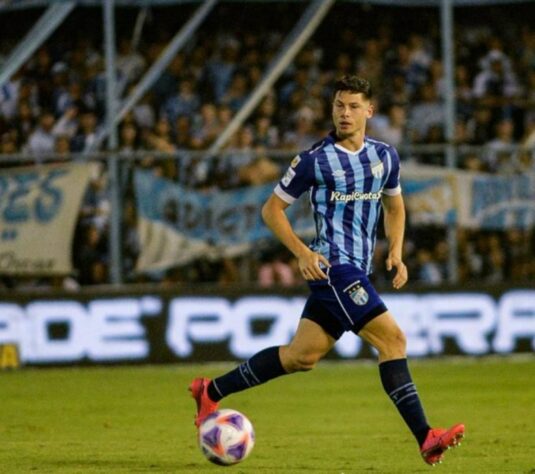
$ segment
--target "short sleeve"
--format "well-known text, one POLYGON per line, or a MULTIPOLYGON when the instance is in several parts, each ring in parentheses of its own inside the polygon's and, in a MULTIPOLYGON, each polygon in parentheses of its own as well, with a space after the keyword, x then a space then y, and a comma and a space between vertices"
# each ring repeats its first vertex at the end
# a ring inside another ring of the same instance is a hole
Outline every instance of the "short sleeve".
POLYGON ((280 198, 289 204, 291 204, 297 199, 314 184, 313 158, 309 154, 305 153, 296 156, 293 160, 274 190, 274 193, 280 198))
POLYGON ((387 151, 390 164, 390 172, 383 188, 383 193, 387 195, 392 196, 397 195, 401 193, 400 178, 400 161, 399 156, 395 148, 391 147, 387 151))

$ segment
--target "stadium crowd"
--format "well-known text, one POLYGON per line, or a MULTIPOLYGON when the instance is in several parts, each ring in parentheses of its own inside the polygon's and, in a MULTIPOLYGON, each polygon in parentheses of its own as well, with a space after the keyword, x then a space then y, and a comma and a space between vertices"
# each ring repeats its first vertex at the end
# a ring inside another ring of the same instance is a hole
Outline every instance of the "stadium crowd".
MULTIPOLYGON (((221 4, 151 88, 119 125, 119 149, 124 155, 137 150, 146 152, 136 165, 197 189, 227 189, 276 181, 295 151, 308 148, 330 130, 331 79, 350 72, 368 77, 376 91, 376 114, 369 124, 368 134, 398 147, 402 161, 445 166, 443 151, 415 152, 411 145, 445 143, 444 72, 441 57, 438 10, 423 8, 421 14, 400 24, 395 18, 405 9, 338 4, 242 127, 232 137, 219 160, 188 159, 184 151, 206 151, 240 108, 282 45, 285 35, 299 18, 303 4, 268 3, 251 5, 221 4), (182 159, 156 160, 154 152, 179 153, 182 159), (283 160, 275 158, 272 151, 287 152, 283 160)), ((458 168, 490 173, 535 173, 535 30, 529 18, 534 8, 521 4, 515 8, 461 9, 456 17, 455 52, 456 106, 455 143, 459 146, 458 168)), ((77 160, 92 147, 103 124, 106 100, 104 61, 100 28, 78 30, 82 17, 73 15, 0 90, 0 153, 5 155, 0 167, 12 165, 6 157, 19 153, 33 155, 38 162, 51 153, 64 160, 74 152, 77 160)), ((228 282, 251 279, 263 286, 302 284, 293 260, 285 250, 267 244, 258 251, 234 258, 206 259, 150 277, 133 273, 139 246, 136 230, 136 209, 132 200, 131 163, 122 165, 122 193, 125 198, 123 230, 124 271, 128 281, 199 282, 228 282)), ((498 281, 535 277, 535 232, 533 228, 498 231, 458 230, 459 281, 498 281)), ((67 281, 70 286, 108 283, 108 228, 111 213, 105 166, 93 178, 84 199, 74 244, 76 274, 67 281)), ((176 30, 173 8, 154 9, 137 46, 131 40, 134 16, 127 12, 118 27, 117 69, 120 87, 126 95, 162 51, 176 30)), ((412 280, 434 285, 446 281, 449 249, 443 226, 408 226, 405 257, 412 280)), ((387 282, 383 267, 385 240, 378 242, 375 280, 387 282)), ((0 43, 0 53, 5 58, 18 38, 9 28, 0 43)), ((3 278, 4 287, 43 285, 41 280, 23 281, 3 278)), ((99 16, 86 9, 98 25, 99 16)))

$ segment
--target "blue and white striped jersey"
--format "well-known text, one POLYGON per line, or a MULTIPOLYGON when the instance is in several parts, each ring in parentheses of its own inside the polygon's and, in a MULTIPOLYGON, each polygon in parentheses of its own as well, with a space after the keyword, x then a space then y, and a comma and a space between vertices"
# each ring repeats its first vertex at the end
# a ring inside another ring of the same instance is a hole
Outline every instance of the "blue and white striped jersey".
POLYGON ((399 156, 395 148, 379 141, 366 137, 363 146, 359 151, 352 152, 337 144, 335 136, 333 132, 323 140, 295 157, 290 166, 274 190, 275 194, 290 205, 305 191, 310 191, 310 200, 314 213, 316 236, 309 247, 326 257, 332 265, 351 263, 367 273, 371 273, 372 259, 376 241, 377 226, 381 210, 381 194, 396 195, 401 193, 399 178, 400 169, 399 156))

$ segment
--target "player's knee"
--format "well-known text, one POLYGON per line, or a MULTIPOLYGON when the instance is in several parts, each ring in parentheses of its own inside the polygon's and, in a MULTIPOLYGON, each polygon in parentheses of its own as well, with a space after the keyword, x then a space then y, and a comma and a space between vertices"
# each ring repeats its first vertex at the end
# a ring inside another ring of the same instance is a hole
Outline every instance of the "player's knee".
POLYGON ((402 352, 406 351, 407 342, 406 337, 404 333, 401 329, 398 328, 393 334, 392 337, 392 345, 397 349, 402 352))
POLYGON ((316 365, 320 358, 314 354, 295 354, 291 359, 290 363, 290 367, 293 372, 300 371, 309 371, 315 368, 316 365))
POLYGON ((376 347, 383 358, 391 359, 405 357, 406 353, 406 337, 402 330, 397 328, 382 337, 377 347, 376 347))
POLYGON ((308 371, 314 369, 316 365, 320 358, 321 357, 319 357, 315 355, 310 354, 306 355, 301 355, 297 360, 298 370, 303 371, 308 371))

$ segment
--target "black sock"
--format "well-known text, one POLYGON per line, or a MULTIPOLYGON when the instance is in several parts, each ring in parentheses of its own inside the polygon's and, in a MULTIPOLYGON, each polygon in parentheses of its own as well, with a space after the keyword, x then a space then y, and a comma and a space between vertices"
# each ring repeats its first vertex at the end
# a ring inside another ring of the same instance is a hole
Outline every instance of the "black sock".
POLYGON ((406 423, 417 440, 420 446, 423 444, 430 428, 428 424, 417 392, 409 371, 406 358, 387 361, 379 364, 381 380, 385 391, 394 403, 406 423))
POLYGON ((282 366, 279 355, 279 346, 267 348, 259 352, 233 370, 222 376, 215 378, 208 386, 208 394, 211 399, 217 402, 228 395, 266 382, 272 379, 287 373, 282 366))

